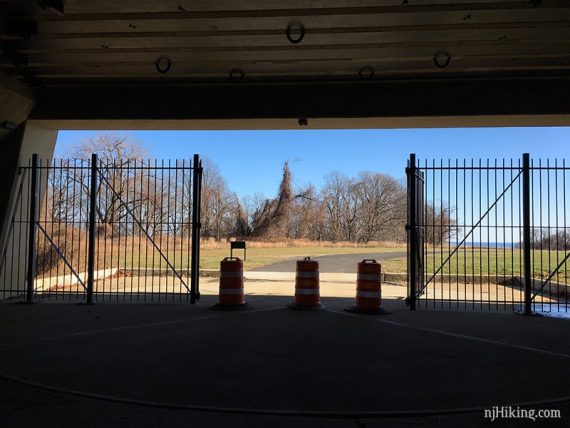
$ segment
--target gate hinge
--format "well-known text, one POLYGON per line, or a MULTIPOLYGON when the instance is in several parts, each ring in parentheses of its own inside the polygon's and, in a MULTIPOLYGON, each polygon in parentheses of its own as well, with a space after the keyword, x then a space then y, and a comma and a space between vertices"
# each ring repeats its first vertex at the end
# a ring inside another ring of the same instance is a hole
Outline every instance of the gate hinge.
POLYGON ((405 230, 408 231, 412 230, 411 229, 411 226, 408 224, 405 225, 405 230))

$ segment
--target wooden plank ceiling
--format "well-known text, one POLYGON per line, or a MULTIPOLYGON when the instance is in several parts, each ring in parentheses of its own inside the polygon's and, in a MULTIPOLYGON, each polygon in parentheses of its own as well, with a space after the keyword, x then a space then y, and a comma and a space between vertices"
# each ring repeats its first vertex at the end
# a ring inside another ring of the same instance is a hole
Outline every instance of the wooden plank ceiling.
POLYGON ((509 76, 567 76, 570 69, 570 0, 228 0, 0 0, 0 71, 41 86, 93 83, 132 84, 163 82, 180 83, 262 81, 325 81, 375 79, 461 78, 509 76), (287 27, 292 41, 298 41, 303 27, 305 36, 296 44, 287 38, 287 27))

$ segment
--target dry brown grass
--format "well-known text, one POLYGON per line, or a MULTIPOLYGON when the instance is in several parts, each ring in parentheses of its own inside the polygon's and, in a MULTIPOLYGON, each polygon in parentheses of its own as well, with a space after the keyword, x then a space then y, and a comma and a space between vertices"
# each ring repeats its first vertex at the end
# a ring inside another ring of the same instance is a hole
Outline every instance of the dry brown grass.
MULTIPOLYGON (((370 241, 366 243, 358 243, 343 241, 331 242, 333 241, 315 241, 304 239, 290 239, 275 241, 252 239, 246 239, 248 248, 301 248, 305 247, 318 248, 375 248, 379 247, 386 248, 400 248, 406 245, 403 243, 388 241, 370 241)), ((218 241, 212 238, 201 239, 201 249, 224 249, 229 248, 231 241, 236 239, 229 239, 218 241)))
POLYGON ((38 275, 49 275, 67 269, 59 254, 63 254, 72 266, 76 269, 86 266, 87 261, 86 257, 87 231, 79 228, 62 224, 54 227, 40 223, 43 228, 47 233, 47 237, 42 231, 38 231, 36 269, 38 275))

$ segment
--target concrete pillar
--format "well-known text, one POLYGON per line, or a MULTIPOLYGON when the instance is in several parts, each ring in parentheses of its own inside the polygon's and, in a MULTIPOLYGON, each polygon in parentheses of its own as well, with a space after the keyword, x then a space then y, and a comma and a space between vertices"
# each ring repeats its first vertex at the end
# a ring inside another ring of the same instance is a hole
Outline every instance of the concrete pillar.
POLYGON ((10 197, 12 186, 12 182, 15 176, 19 158, 20 151, 26 126, 24 126, 35 104, 33 90, 28 86, 17 79, 0 72, 0 149, 2 165, 0 169, 0 226, 4 224, 5 211, 10 197))
POLYGON ((14 180, 18 171, 20 151, 25 131, 25 123, 23 123, 8 135, 1 139, 0 142, 2 149, 2 168, 0 168, 0 225, 5 225, 6 211, 8 208, 14 180))
MULTIPOLYGON (((26 264, 28 229, 27 220, 29 216, 29 187, 30 171, 20 168, 28 166, 33 153, 37 153, 42 160, 51 159, 54 152, 57 135, 57 130, 43 123, 32 121, 28 121, 13 133, 12 149, 11 156, 3 161, 8 162, 7 174, 12 171, 12 177, 6 177, 5 183, 12 181, 10 185, 4 184, 4 191, 0 195, 5 214, 0 242, 0 300, 6 299, 20 295, 25 291, 26 264), (20 136, 20 145, 15 139, 20 136), (19 150, 19 154, 16 157, 14 152, 19 150), (8 186, 11 192, 6 192, 8 186)), ((41 175, 40 202, 45 194, 46 184, 46 170, 41 175)))

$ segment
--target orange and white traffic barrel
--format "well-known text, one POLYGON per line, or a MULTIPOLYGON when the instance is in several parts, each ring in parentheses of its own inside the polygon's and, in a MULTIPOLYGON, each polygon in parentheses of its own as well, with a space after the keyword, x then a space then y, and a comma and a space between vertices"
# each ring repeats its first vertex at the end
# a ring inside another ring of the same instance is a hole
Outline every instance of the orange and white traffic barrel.
POLYGON ((366 259, 358 263, 357 276, 356 303, 353 307, 344 309, 349 312, 371 314, 385 314, 390 312, 385 310, 382 306, 381 291, 381 266, 375 259, 366 259))
POLYGON ((229 310, 233 310, 244 309, 247 304, 245 300, 244 293, 243 264, 242 260, 236 257, 225 257, 220 263, 220 274, 219 297, 219 302, 212 309, 229 310))
POLYGON ((319 265, 316 260, 311 260, 309 256, 301 260, 297 260, 296 265, 295 292, 294 301, 287 306, 291 309, 300 310, 321 310, 325 309, 324 305, 320 302, 319 265))

